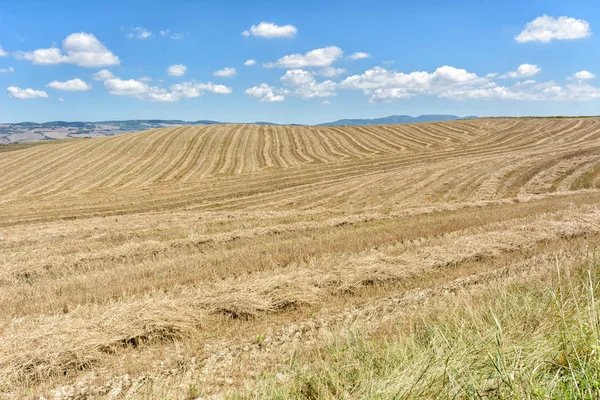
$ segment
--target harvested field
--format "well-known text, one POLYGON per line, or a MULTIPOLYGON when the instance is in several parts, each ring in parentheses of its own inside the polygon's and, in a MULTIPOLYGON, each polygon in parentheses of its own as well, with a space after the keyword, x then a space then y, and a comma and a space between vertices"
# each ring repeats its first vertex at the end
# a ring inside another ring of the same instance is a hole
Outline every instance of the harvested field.
POLYGON ((437 123, 356 127, 295 127, 244 125, 220 125, 166 128, 112 137, 0 149, 0 396, 63 398, 192 398, 232 392, 251 393, 256 386, 265 392, 261 374, 275 373, 297 356, 310 359, 333 338, 355 329, 371 332, 385 331, 390 324, 408 324, 426 308, 456 307, 455 298, 483 296, 483 290, 548 279, 559 259, 571 264, 581 263, 600 237, 600 118, 484 118, 437 123))

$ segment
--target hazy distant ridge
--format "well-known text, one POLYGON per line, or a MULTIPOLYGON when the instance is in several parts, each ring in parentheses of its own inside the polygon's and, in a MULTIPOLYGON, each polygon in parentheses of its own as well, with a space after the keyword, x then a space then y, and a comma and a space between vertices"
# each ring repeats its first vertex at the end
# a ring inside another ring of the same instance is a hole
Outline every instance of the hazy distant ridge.
MULTIPOLYGON (((141 120, 119 120, 87 122, 83 121, 53 121, 41 123, 31 122, 9 123, 0 124, 0 144, 33 142, 71 138, 83 138, 111 136, 129 132, 173 126, 226 124, 230 123, 211 120, 199 120, 193 121, 175 120, 143 119, 141 120)), ((343 119, 336 121, 319 124, 316 126, 347 126, 370 125, 403 124, 426 122, 447 121, 461 119, 461 117, 453 115, 422 115, 415 117, 404 115, 393 115, 386 117, 371 119, 343 119)), ((301 124, 279 124, 266 121, 251 122, 251 124, 268 125, 286 125, 301 126, 301 124)), ((477 118, 471 116, 463 118, 477 118)))

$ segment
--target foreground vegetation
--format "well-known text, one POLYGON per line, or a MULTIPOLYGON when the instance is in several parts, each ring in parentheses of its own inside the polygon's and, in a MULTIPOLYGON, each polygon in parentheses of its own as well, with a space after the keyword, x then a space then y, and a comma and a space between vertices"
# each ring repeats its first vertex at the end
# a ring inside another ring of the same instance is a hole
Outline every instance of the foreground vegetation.
POLYGON ((453 399, 600 399, 600 305, 597 298, 600 293, 600 256, 593 253, 583 265, 571 266, 558 263, 546 282, 514 284, 503 290, 489 290, 483 295, 421 315, 421 319, 407 327, 403 323, 373 339, 358 331, 340 338, 308 360, 294 359, 275 376, 263 378, 252 395, 235 395, 242 398, 306 399, 416 399, 422 398, 453 399))

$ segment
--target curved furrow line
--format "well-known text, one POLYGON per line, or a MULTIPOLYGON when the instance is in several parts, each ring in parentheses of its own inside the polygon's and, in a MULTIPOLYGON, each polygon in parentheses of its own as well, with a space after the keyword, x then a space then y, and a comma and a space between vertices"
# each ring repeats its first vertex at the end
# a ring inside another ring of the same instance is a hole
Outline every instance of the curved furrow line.
POLYGON ((427 139, 426 143, 428 148, 448 148, 459 143, 464 142, 459 139, 453 131, 445 129, 441 126, 434 127, 435 124, 431 124, 432 126, 427 129, 424 129, 418 126, 420 124, 416 124, 411 127, 414 135, 418 136, 422 140, 427 139))
POLYGON ((596 162, 580 173, 573 181, 570 188, 572 190, 591 189, 598 188, 597 183, 600 176, 600 162, 596 162))
POLYGON ((559 157, 554 165, 546 169, 541 171, 537 174, 522 187, 519 194, 521 195, 540 194, 556 191, 562 182, 572 174, 579 170, 581 166, 587 164, 591 161, 600 159, 599 155, 590 156, 585 154, 586 152, 576 153, 569 157, 559 157))
MULTIPOLYGON (((60 146, 57 148, 48 149, 39 155, 31 154, 37 156, 35 159, 28 157, 20 164, 18 168, 13 168, 3 175, 2 183, 0 181, 0 196, 6 193, 14 192, 16 188, 28 184, 30 180, 36 181, 46 172, 66 164, 68 165, 71 160, 79 157, 81 149, 87 147, 88 143, 77 143, 77 146, 60 146)), ((107 142, 99 140, 98 142, 93 143, 93 148, 100 148, 107 142)), ((29 149, 24 151, 29 155, 29 149)))
POLYGON ((342 160, 346 158, 344 151, 344 149, 339 142, 334 134, 328 130, 323 128, 310 128, 314 129, 318 136, 321 140, 324 148, 326 152, 330 156, 328 161, 330 162, 342 160))
POLYGON ((4 189, 10 189, 13 195, 27 195, 26 189, 33 187, 33 192, 39 192, 41 187, 47 187, 54 186, 62 180, 74 174, 78 177, 79 169, 75 165, 82 160, 85 160, 87 154, 96 152, 101 155, 105 154, 111 149, 110 144, 128 143, 136 140, 136 137, 120 137, 101 138, 96 142, 94 141, 83 143, 67 154, 61 154, 60 148, 47 149, 49 154, 24 165, 19 169, 13 171, 18 175, 22 175, 21 180, 12 185, 8 182, 5 182, 4 189), (55 160, 54 164, 51 160, 53 156, 55 160), (44 182, 41 186, 39 182, 44 182), (41 170, 46 172, 40 173, 41 170))
POLYGON ((220 157, 220 163, 216 165, 213 173, 216 175, 231 175, 233 171, 236 157, 240 150, 241 146, 243 125, 235 125, 232 127, 233 133, 230 129, 227 133, 229 137, 226 146, 222 150, 222 157, 220 157))
POLYGON ((310 140, 315 138, 316 134, 311 131, 303 129, 298 129, 294 137, 297 142, 297 146, 302 149, 303 155, 308 159, 307 163, 319 163, 321 164, 326 162, 326 160, 323 156, 319 155, 319 152, 322 152, 322 148, 318 146, 319 140, 310 140))
POLYGON ((408 149, 402 141, 402 135, 399 127, 394 131, 389 132, 384 130, 382 126, 376 126, 370 127, 364 126, 366 127, 354 127, 354 129, 362 133, 366 140, 371 142, 378 152, 384 152, 388 153, 401 152, 406 152, 408 149))
POLYGON ((179 164, 181 158, 185 152, 191 136, 191 130, 187 127, 173 133, 174 139, 171 145, 167 147, 165 152, 161 154, 157 157, 152 169, 148 171, 152 173, 152 182, 162 182, 170 172, 174 170, 175 166, 179 164))
POLYGON ((252 145, 249 143, 255 143, 256 139, 255 135, 252 129, 245 125, 243 132, 243 138, 241 150, 239 155, 236 160, 236 165, 234 170, 234 174, 239 175, 246 173, 250 173, 253 171, 254 157, 253 158, 254 153, 249 150, 252 150, 252 145))
MULTIPOLYGON (((134 164, 136 161, 143 160, 147 158, 151 143, 154 142, 148 138, 158 137, 157 130, 151 130, 146 132, 142 132, 138 138, 137 141, 127 154, 127 158, 129 158, 128 165, 134 164)), ((71 188, 70 192, 76 193, 88 191, 90 185, 93 181, 94 177, 93 173, 95 172, 99 173, 97 163, 102 158, 97 158, 92 160, 87 168, 80 170, 82 175, 86 176, 87 179, 79 181, 76 185, 71 188)), ((121 180, 125 180, 125 173, 119 177, 121 180)))
POLYGON ((231 135, 219 134, 222 132, 215 132, 215 142, 213 142, 211 147, 207 149, 208 153, 207 161, 204 165, 204 167, 200 176, 203 178, 214 176, 225 162, 226 151, 230 144, 232 138, 231 135))
POLYGON ((172 179, 183 182, 187 182, 193 175, 193 171, 197 168, 200 161, 204 154, 206 144, 210 136, 205 127, 199 127, 196 133, 195 140, 193 144, 193 148, 185 164, 182 164, 180 168, 172 174, 172 179))
POLYGON ((369 141, 368 135, 362 135, 361 142, 356 136, 355 132, 363 132, 355 127, 344 129, 336 127, 329 127, 328 129, 336 134, 340 139, 340 143, 342 143, 346 149, 346 156, 352 158, 360 158, 381 152, 381 147, 371 143, 369 141))
POLYGON ((559 182, 556 186, 556 192, 567 192, 575 190, 571 187, 577 179, 588 170, 593 169, 596 164, 598 164, 598 157, 593 157, 586 163, 584 163, 577 168, 572 171, 559 182))
POLYGON ((179 170, 193 159, 193 154, 198 148, 197 143, 200 137, 198 127, 193 127, 184 131, 185 135, 181 135, 185 138, 185 144, 183 147, 181 154, 173 157, 173 162, 168 167, 161 171, 155 181, 166 181, 173 180, 174 176, 178 175, 179 170))
POLYGON ((220 137, 217 132, 219 128, 215 124, 204 128, 205 138, 199 146, 199 152, 195 164, 190 166, 191 168, 187 175, 185 182, 194 180, 195 179, 202 179, 205 173, 209 170, 213 160, 210 156, 214 157, 217 153, 213 150, 219 145, 215 144, 220 137))
POLYGON ((311 127, 307 129, 309 129, 311 134, 307 136, 310 140, 315 151, 319 156, 323 163, 330 163, 341 160, 341 155, 337 154, 333 144, 329 137, 325 132, 318 128, 311 127))
MULTIPOLYGON (((133 181, 144 175, 140 172, 143 171, 145 166, 154 162, 154 157, 156 153, 161 147, 161 145, 165 145, 165 135, 170 135, 177 128, 167 128, 167 129, 150 132, 151 134, 144 136, 144 140, 142 141, 144 145, 139 153, 131 155, 127 164, 120 174, 117 176, 115 171, 110 171, 115 177, 115 179, 105 179, 113 187, 125 187, 133 181)), ((89 190, 98 190, 91 185, 92 187, 86 188, 89 190)))
POLYGON ((549 155, 542 155, 530 165, 523 169, 514 171, 514 177, 509 184, 505 186, 503 197, 514 197, 521 194, 522 188, 526 186, 533 178, 541 172, 551 168, 561 161, 591 152, 598 151, 600 148, 594 148, 581 151, 567 151, 567 153, 549 155))
POLYGON ((306 132, 299 128, 288 127, 285 129, 289 129, 293 145, 292 147, 296 150, 297 154, 302 160, 302 164, 314 162, 316 160, 308 154, 309 149, 306 142, 302 139, 306 132))
MULTIPOLYGON (((132 181, 139 185, 147 184, 151 182, 155 175, 153 171, 161 169, 158 166, 164 163, 173 161, 167 155, 172 149, 184 130, 183 128, 172 128, 165 130, 161 130, 159 135, 157 135, 158 142, 154 151, 144 162, 136 163, 133 168, 138 170, 134 175, 130 174, 132 181)), ((96 184, 92 185, 91 190, 97 190, 100 188, 115 188, 119 187, 117 183, 119 176, 124 172, 119 168, 110 168, 109 173, 102 178, 97 180, 96 184)))
MULTIPOLYGON (((429 135, 424 129, 421 129, 418 125, 420 124, 415 124, 413 125, 407 125, 406 128, 399 127, 395 129, 401 141, 412 151, 419 151, 428 149, 434 144, 423 139, 429 135)), ((381 130, 392 133, 394 130, 390 128, 385 126, 380 126, 381 130)))

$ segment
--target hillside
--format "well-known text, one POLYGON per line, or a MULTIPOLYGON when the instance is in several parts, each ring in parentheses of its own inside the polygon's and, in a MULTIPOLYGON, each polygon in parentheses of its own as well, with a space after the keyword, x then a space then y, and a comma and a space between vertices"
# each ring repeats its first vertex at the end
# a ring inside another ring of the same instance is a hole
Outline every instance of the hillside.
MULTIPOLYGON (((55 142, 28 147, 10 146, 0 153, 0 387, 15 398, 52 394, 59 398, 121 395, 136 398, 191 398, 259 386, 269 398, 263 377, 273 375, 274 382, 300 384, 288 374, 301 370, 311 379, 306 368, 332 340, 359 331, 376 339, 410 332, 420 315, 433 308, 448 311, 489 295, 487 290, 549 279, 559 262, 578 266, 600 236, 600 118, 483 118, 418 124, 338 127, 239 125, 176 126, 96 139, 55 142)), ((480 332, 482 337, 497 341, 497 336, 480 332)), ((532 320, 524 317, 520 329, 532 320)), ((327 384, 341 383, 339 376, 327 384)))

